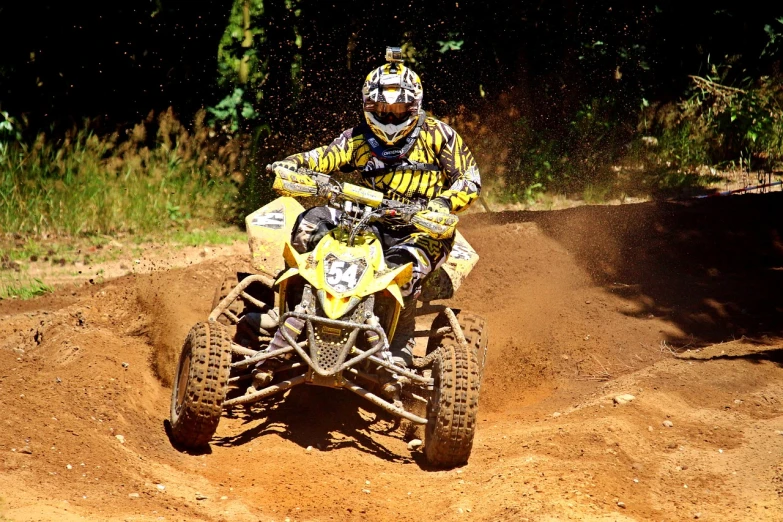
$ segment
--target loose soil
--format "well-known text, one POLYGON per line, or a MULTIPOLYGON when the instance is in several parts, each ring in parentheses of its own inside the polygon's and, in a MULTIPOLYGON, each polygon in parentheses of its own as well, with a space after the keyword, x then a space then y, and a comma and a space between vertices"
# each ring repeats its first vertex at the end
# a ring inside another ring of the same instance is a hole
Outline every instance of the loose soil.
POLYGON ((0 520, 408 521, 421 520, 509 521, 592 520, 596 521, 725 520, 783 520, 783 193, 679 203, 659 202, 545 212, 507 212, 466 216, 460 228, 482 257, 452 304, 487 317, 491 334, 474 451, 467 466, 447 471, 429 470, 419 450, 410 451, 393 419, 355 396, 323 388, 294 389, 288 398, 224 417, 209 450, 197 455, 176 450, 167 435, 170 384, 178 351, 190 325, 207 317, 214 289, 226 269, 242 263, 241 254, 199 258, 178 268, 172 262, 96 284, 86 283, 32 301, 0 301, 0 520), (633 401, 616 405, 615 396, 633 394, 633 401))

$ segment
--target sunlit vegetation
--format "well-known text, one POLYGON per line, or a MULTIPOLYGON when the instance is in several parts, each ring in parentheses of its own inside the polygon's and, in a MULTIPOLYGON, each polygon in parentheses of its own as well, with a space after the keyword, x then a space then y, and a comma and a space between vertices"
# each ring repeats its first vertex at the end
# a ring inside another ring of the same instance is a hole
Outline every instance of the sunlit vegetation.
POLYGON ((245 232, 237 228, 230 229, 224 228, 209 228, 186 231, 179 230, 173 232, 168 236, 167 240, 175 245, 188 246, 217 245, 229 245, 237 241, 241 241, 246 240, 245 232))
MULTIPOLYGON (((372 9, 354 0, 330 7, 311 1, 226 0, 203 3, 154 2, 146 7, 125 5, 96 7, 47 2, 39 31, 26 33, 11 43, 22 51, 5 55, 0 60, 0 231, 29 235, 151 233, 235 222, 273 196, 263 166, 293 152, 324 144, 361 121, 357 91, 371 64, 382 62, 385 45, 400 44, 406 63, 420 74, 425 86, 425 110, 451 123, 471 146, 481 169, 486 201, 520 204, 563 197, 592 203, 634 197, 704 193, 727 171, 774 172, 783 156, 783 119, 780 66, 783 55, 783 21, 775 7, 662 1, 651 4, 610 5, 602 2, 461 2, 444 4, 375 2, 372 9), (134 126, 139 115, 171 105, 181 112, 184 126, 167 111, 134 126), (106 120, 100 125, 72 122, 98 115, 106 120), (84 52, 76 53, 62 41, 72 42, 84 52), (100 19, 85 32, 84 20, 100 19)), ((2 11, 9 24, 31 19, 38 7, 18 2, 2 11)))
POLYGON ((231 219, 235 210, 235 196, 242 177, 231 170, 238 167, 239 151, 230 143, 222 145, 210 143, 209 129, 202 124, 203 112, 198 115, 190 132, 169 111, 137 125, 125 136, 117 135, 101 136, 89 131, 89 125, 67 132, 62 140, 52 140, 42 133, 31 143, 15 140, 6 144, 0 155, 0 230, 19 234, 46 235, 82 235, 124 232, 142 233, 180 228, 188 224, 223 222, 231 219))
POLYGON ((721 83, 723 75, 718 75, 718 68, 713 67, 714 75, 706 78, 694 76, 692 86, 687 96, 677 103, 667 105, 648 111, 646 115, 650 130, 658 135, 656 154, 661 160, 671 163, 684 170, 694 170, 703 164, 721 168, 734 168, 760 170, 779 170, 783 157, 783 93, 780 88, 783 77, 779 76, 754 79, 747 78, 741 83, 742 87, 734 87, 721 83))
POLYGON ((0 299, 10 299, 8 298, 28 299, 42 295, 53 290, 53 288, 45 283, 41 279, 31 277, 23 272, 14 272, 0 271, 0 299))

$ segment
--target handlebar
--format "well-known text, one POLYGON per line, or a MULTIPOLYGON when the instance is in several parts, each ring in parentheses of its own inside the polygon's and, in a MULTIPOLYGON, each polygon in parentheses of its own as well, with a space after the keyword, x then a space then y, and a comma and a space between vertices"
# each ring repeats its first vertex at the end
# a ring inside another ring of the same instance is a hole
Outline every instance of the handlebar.
POLYGON ((383 193, 369 188, 345 182, 339 182, 328 175, 304 168, 295 170, 279 164, 274 167, 268 166, 268 170, 274 170, 276 175, 274 186, 277 191, 287 196, 304 197, 317 195, 327 198, 330 206, 341 209, 342 213, 338 226, 343 230, 349 232, 348 244, 352 245, 357 233, 366 228, 373 222, 381 222, 392 228, 397 228, 412 225, 437 239, 452 237, 458 218, 452 214, 440 217, 438 212, 422 213, 427 207, 417 202, 403 202, 385 198, 383 193))
POLYGON ((304 175, 308 176, 315 182, 317 189, 315 195, 329 198, 333 202, 342 201, 365 205, 374 209, 366 214, 369 220, 381 220, 409 224, 413 215, 425 209, 427 206, 416 203, 405 203, 383 197, 383 193, 364 187, 345 182, 341 183, 326 174, 302 167, 295 170, 280 166, 267 165, 267 171, 273 171, 279 169, 291 174, 304 175))

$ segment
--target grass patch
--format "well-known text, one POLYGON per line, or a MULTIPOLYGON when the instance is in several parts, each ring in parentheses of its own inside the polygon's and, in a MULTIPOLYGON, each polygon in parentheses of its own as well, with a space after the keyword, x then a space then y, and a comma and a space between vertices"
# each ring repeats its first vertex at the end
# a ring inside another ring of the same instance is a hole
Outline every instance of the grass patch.
POLYGON ((0 236, 0 261, 4 267, 12 269, 24 269, 30 263, 46 263, 56 266, 65 266, 80 262, 87 264, 96 264, 113 261, 125 256, 139 257, 143 254, 146 243, 168 243, 176 247, 192 247, 229 245, 237 241, 246 241, 246 233, 237 227, 213 227, 190 230, 168 230, 156 233, 127 235, 122 233, 113 238, 102 236, 50 237, 10 235, 0 236))
POLYGON ((606 202, 611 199, 612 192, 614 187, 607 183, 603 184, 596 184, 588 183, 585 187, 582 194, 582 200, 588 204, 601 204, 606 202))
POLYGON ((105 280, 106 270, 98 265, 120 259, 132 260, 143 257, 145 252, 162 247, 175 250, 190 247, 230 245, 236 241, 246 241, 245 232, 236 227, 216 227, 193 230, 170 230, 154 234, 118 235, 117 239, 111 239, 104 236, 50 237, 11 235, 0 236, 0 299, 30 299, 53 291, 53 287, 45 282, 50 274, 61 279, 65 275, 75 278, 86 278, 88 272, 94 275, 93 280, 99 284, 105 280), (40 277, 34 277, 29 274, 34 273, 40 277))
POLYGON ((53 291, 53 287, 45 283, 40 279, 31 277, 25 273, 15 272, 0 272, 0 299, 30 299, 53 291))
POLYGON ((72 264, 79 260, 98 262, 102 262, 115 260, 122 255, 122 249, 112 248, 110 244, 102 238, 97 239, 93 237, 61 238, 44 238, 36 236, 21 237, 17 235, 16 238, 10 237, 0 238, 0 252, 4 252, 0 260, 6 265, 12 264, 23 268, 27 263, 44 262, 62 266, 72 264))
POLYGON ((219 223, 231 219, 236 208, 237 182, 231 169, 236 167, 216 152, 210 152, 209 131, 202 123, 203 114, 197 118, 190 133, 169 111, 160 115, 157 120, 140 123, 122 141, 117 134, 101 137, 86 128, 69 132, 62 140, 53 141, 41 133, 32 144, 17 141, 0 150, 0 230, 24 235, 97 236, 121 232, 146 233, 178 229, 193 223, 219 223))

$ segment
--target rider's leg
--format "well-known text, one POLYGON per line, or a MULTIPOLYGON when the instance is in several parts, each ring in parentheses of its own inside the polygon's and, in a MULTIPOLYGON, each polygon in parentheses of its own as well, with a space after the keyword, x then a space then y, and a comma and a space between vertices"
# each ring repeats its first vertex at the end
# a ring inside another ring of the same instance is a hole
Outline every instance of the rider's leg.
MULTIPOLYGON (((291 244, 300 254, 313 250, 320 240, 331 230, 336 227, 339 220, 340 211, 324 206, 307 209, 299 215, 292 230, 291 244)), ((304 321, 290 316, 286 321, 275 333, 266 351, 270 352, 289 346, 283 335, 282 330, 286 328, 293 338, 297 338, 304 327, 304 321)))
POLYGON ((394 337, 391 343, 390 348, 393 363, 400 366, 407 367, 411 366, 415 344, 415 338, 412 336, 415 330, 416 302, 416 297, 412 295, 404 296, 404 303, 398 319, 394 337))
POLYGON ((326 206, 320 206, 306 210, 299 215, 293 227, 291 241, 291 246, 300 253, 307 252, 313 250, 318 243, 328 232, 336 227, 340 216, 340 211, 326 206))
POLYGON ((394 338, 391 343, 390 348, 394 363, 404 366, 411 366, 415 344, 413 334, 415 330, 416 300, 421 292, 421 286, 423 279, 444 261, 452 244, 451 240, 438 241, 417 232, 404 238, 386 251, 386 262, 391 266, 399 266, 412 262, 413 276, 410 282, 402 287, 401 291, 404 299, 404 306, 400 313, 394 338))

